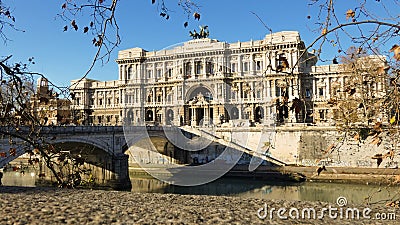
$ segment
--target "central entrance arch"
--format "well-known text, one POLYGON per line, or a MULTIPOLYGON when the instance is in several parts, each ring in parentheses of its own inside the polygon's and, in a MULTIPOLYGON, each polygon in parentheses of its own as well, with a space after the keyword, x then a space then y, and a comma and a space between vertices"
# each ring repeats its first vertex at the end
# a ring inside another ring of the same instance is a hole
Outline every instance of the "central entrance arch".
POLYGON ((188 94, 187 100, 185 106, 185 121, 186 125, 197 126, 207 126, 212 124, 213 122, 215 102, 213 100, 213 96, 212 91, 208 88, 204 86, 198 86, 194 88, 188 94))

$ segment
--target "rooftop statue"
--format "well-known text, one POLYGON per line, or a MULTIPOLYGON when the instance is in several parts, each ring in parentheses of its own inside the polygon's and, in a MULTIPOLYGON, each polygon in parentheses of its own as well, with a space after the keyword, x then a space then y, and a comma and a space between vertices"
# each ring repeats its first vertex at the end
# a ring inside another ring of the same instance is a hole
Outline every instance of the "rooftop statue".
POLYGON ((193 39, 199 39, 208 38, 209 34, 208 26, 200 26, 200 31, 198 34, 195 28, 193 32, 191 31, 189 31, 190 35, 193 39))

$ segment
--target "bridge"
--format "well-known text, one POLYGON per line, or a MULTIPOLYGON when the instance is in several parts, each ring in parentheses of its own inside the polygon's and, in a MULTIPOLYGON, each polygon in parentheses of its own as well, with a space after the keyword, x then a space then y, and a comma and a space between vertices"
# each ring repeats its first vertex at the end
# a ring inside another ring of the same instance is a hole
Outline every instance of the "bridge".
MULTIPOLYGON (((49 126, 47 127, 42 127, 38 135, 48 143, 52 144, 57 150, 61 150, 69 153, 73 155, 80 155, 85 159, 95 178, 96 183, 107 186, 110 186, 116 189, 130 189, 130 183, 128 171, 128 156, 124 152, 126 149, 126 144, 122 127, 104 126, 49 126)), ((0 141, 1 151, 0 164, 0 168, 4 167, 5 165, 24 154, 28 150, 32 150, 32 147, 28 147, 24 141, 14 137, 11 142, 9 138, 3 135, 3 137, 0 141), (12 155, 8 149, 14 149, 15 151, 12 155)), ((40 173, 45 174, 50 181, 55 179, 50 171, 46 167, 42 167, 40 173)), ((21 127, 18 131, 19 135, 29 132, 29 128, 21 127)))
MULTIPOLYGON (((184 152, 185 149, 191 149, 195 148, 197 157, 203 148, 208 146, 204 144, 210 144, 229 147, 275 165, 285 165, 285 162, 269 154, 265 150, 260 151, 260 145, 251 146, 251 138, 244 143, 243 134, 250 134, 239 130, 237 132, 222 130, 218 131, 213 128, 177 127, 148 126, 144 127, 100 126, 50 126, 41 128, 40 135, 48 142, 60 149, 68 150, 73 153, 83 155, 88 162, 93 166, 94 174, 98 182, 106 184, 112 184, 109 186, 119 187, 130 184, 129 180, 128 165, 128 155, 133 149, 127 150, 133 145, 140 143, 140 139, 150 138, 153 145, 156 150, 169 158, 171 162, 183 164, 200 163, 199 161, 184 152), (227 137, 226 133, 231 135, 227 137)), ((0 143, 4 150, 14 147, 16 150, 15 155, 5 151, 0 158, 0 168, 25 153, 22 140, 17 139, 11 146, 8 140, 4 139, 0 143)), ((260 130, 252 132, 262 133, 260 130)), ((211 156, 209 160, 213 160, 211 156)))

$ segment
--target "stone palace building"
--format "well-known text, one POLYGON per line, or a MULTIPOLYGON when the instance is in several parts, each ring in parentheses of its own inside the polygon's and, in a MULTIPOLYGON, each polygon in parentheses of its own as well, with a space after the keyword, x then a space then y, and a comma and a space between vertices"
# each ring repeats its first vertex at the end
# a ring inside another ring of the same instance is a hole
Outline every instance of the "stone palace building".
MULTIPOLYGON (((208 38, 201 38, 188 41, 181 45, 166 49, 150 52, 140 48, 121 50, 118 55, 118 80, 108 81, 99 81, 90 79, 72 80, 71 92, 73 97, 72 109, 74 117, 83 124, 104 125, 120 125, 124 123, 135 125, 144 125, 239 126, 244 123, 254 126, 293 123, 312 123, 330 125, 334 123, 335 110, 327 103, 343 88, 346 81, 347 71, 336 62, 330 65, 316 66, 316 57, 305 50, 305 45, 297 31, 284 31, 266 35, 264 39, 245 42, 228 43, 208 38)), ((377 90, 383 90, 383 83, 374 84, 377 90)))

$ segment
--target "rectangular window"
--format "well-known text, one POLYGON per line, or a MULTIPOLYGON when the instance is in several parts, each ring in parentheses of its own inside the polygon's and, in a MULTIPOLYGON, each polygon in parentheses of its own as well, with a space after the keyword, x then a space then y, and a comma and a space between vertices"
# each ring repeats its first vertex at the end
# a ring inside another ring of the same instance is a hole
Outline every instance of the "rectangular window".
POLYGON ((147 78, 150 78, 148 79, 152 78, 152 72, 154 71, 150 70, 147 70, 147 78))
POLYGON ((213 66, 211 62, 207 62, 206 67, 206 73, 211 74, 213 74, 213 66))
POLYGON ((157 69, 157 78, 161 78, 162 76, 162 70, 161 69, 157 69))
POLYGON ((185 74, 186 76, 191 75, 191 63, 189 62, 188 61, 185 65, 185 74))
POLYGON ((323 88, 319 88, 319 96, 324 96, 324 89, 323 88))
POLYGON ((305 96, 306 98, 310 98, 311 96, 311 92, 309 88, 307 88, 305 92, 305 96))
POLYGON ((202 65, 200 61, 199 61, 195 63, 196 65, 196 74, 201 74, 202 70, 201 66, 202 68, 202 65))
POLYGON ((102 99, 99 99, 99 105, 102 105, 103 102, 102 99))
POLYGON ((256 96, 256 98, 260 99, 261 97, 261 92, 262 91, 258 90, 256 96))
POLYGON ((249 65, 248 64, 250 63, 246 62, 243 62, 243 71, 246 72, 249 70, 249 65))
POLYGON ((321 120, 324 120, 325 118, 325 114, 324 110, 320 110, 319 112, 320 116, 319 114, 321 120))
POLYGON ((262 62, 260 61, 256 61, 256 70, 258 71, 262 70, 262 62))
POLYGON ((281 95, 281 88, 277 86, 275 88, 276 97, 282 96, 281 95))
POLYGON ((173 73, 173 68, 169 68, 168 71, 168 77, 171 78, 173 73))
POLYGON ((231 71, 233 72, 237 72, 237 64, 236 63, 232 63, 231 66, 231 71))

